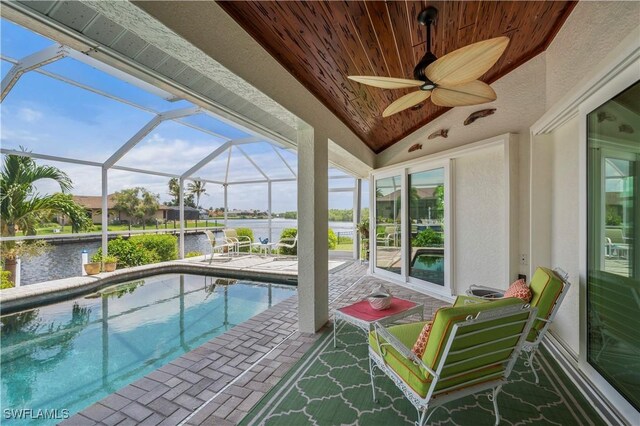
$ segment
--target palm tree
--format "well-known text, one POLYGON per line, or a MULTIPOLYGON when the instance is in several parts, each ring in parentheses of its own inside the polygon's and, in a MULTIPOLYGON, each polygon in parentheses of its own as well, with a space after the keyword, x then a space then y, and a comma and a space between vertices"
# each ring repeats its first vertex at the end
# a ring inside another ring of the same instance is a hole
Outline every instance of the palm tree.
POLYGON ((179 204, 180 190, 180 186, 178 178, 171 178, 168 183, 169 190, 168 194, 172 197, 171 203, 170 205, 176 206, 179 204))
POLYGON ((199 205, 200 198, 202 194, 206 193, 206 187, 205 189, 206 182, 200 181, 195 181, 193 182, 188 184, 188 191, 193 195, 196 197, 196 208, 199 208, 200 204, 199 205))
MULTIPOLYGON (((19 155, 6 155, 0 171, 0 232, 3 237, 12 237, 16 235, 16 229, 20 229, 25 235, 35 235, 37 225, 43 220, 55 214, 63 214, 69 217, 74 233, 93 226, 84 208, 75 202, 69 194, 63 194, 72 188, 72 183, 69 177, 64 172, 53 166, 38 165, 32 158, 19 155), (36 182, 48 179, 54 180, 59 186, 62 192, 48 195, 42 195, 36 192, 35 187, 36 182)), ((16 258, 20 256, 20 246, 13 241, 2 241, 2 256, 5 261, 5 269, 11 272, 10 280, 13 282, 15 275, 16 258)))

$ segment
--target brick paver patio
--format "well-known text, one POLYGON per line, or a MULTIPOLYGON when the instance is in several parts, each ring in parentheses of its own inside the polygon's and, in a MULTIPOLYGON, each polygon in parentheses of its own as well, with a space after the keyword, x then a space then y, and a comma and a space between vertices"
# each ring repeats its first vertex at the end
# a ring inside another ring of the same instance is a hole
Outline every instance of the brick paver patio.
MULTIPOLYGON (((286 373, 305 353, 320 335, 303 335, 297 331, 297 295, 288 299, 254 317, 96 403, 63 422, 64 425, 209 425, 233 425, 238 423, 250 410, 286 373)), ((382 281, 366 275, 366 266, 356 262, 350 262, 331 272, 329 286, 331 309, 360 300, 382 281)), ((425 307, 425 318, 429 318, 444 302, 384 281, 394 295, 423 303, 425 307)))

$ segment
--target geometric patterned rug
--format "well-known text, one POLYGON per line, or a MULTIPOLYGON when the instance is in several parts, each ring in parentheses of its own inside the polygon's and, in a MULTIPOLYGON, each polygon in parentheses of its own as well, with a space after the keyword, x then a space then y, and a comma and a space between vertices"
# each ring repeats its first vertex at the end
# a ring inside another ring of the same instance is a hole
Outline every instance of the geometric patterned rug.
MULTIPOLYGON (((338 348, 333 348, 332 332, 326 332, 295 366, 289 372, 253 409, 242 421, 242 425, 414 425, 417 418, 416 410, 388 378, 376 369, 376 387, 378 402, 373 403, 368 364, 368 349, 365 335, 362 330, 347 324, 338 332, 338 348)), ((541 382, 536 386, 531 370, 523 365, 524 359, 520 359, 511 374, 509 383, 504 386, 498 398, 502 425, 602 425, 606 424, 586 401, 543 347, 537 357, 536 368, 541 382)), ((492 405, 485 392, 449 402, 436 410, 429 420, 429 425, 493 425, 495 421, 492 405)))

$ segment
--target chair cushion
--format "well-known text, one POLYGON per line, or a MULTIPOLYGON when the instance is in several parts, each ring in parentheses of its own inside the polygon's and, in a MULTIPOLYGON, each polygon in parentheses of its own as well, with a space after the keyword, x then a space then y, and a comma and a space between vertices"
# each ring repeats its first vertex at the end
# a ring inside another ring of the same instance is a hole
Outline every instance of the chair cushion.
MULTIPOLYGON (((411 389, 422 397, 426 396, 431 381, 428 377, 428 373, 418 366, 406 358, 391 346, 384 346, 382 355, 378 350, 378 344, 375 332, 372 330, 369 334, 369 343, 371 348, 382 357, 390 368, 394 370, 411 389)), ((402 343, 407 348, 411 347, 416 340, 426 322, 417 322, 415 323, 398 325, 389 327, 388 331, 402 343)), ((381 337, 380 344, 386 343, 381 337)))
POLYGON ((510 285, 510 286, 504 294, 503 298, 513 297, 520 298, 526 303, 530 302, 532 295, 531 291, 523 279, 519 279, 510 285))
POLYGON ((419 357, 422 357, 426 348, 427 341, 432 327, 432 322, 427 322, 422 329, 418 337, 411 350, 415 354, 419 357))
MULTIPOLYGON (((509 298, 468 304, 456 301, 456 306, 440 308, 435 314, 425 351, 422 358, 426 365, 435 370, 447 340, 454 324, 464 320, 470 315, 476 314, 480 311, 512 305, 522 304, 522 300, 515 298, 509 298)), ((394 370, 403 381, 421 397, 425 397, 432 382, 432 378, 428 371, 414 364, 390 346, 384 346, 382 357, 390 368, 394 370)), ((444 378, 437 383, 436 390, 445 388, 498 372, 503 368, 500 361, 508 355, 503 353, 490 357, 484 358, 485 364, 488 358, 490 362, 496 361, 496 365, 451 378, 444 378)), ((425 325, 425 321, 415 323, 392 326, 388 328, 389 332, 408 348, 413 346, 425 325)), ((379 354, 377 347, 376 335, 373 330, 369 335, 369 342, 372 349, 379 354)), ((463 346, 472 346, 485 341, 479 341, 473 337, 464 338, 463 346)), ((505 341, 492 346, 491 351, 511 346, 515 342, 505 341)), ((455 375, 457 371, 454 366, 444 370, 444 375, 455 375)), ((483 350, 467 352, 466 357, 473 357, 483 350)), ((465 369, 473 369, 475 365, 465 365, 465 369)), ((499 339, 500 331, 495 331, 495 338, 499 339)), ((478 361, 478 366, 483 365, 482 361, 478 361)), ((455 349, 460 349, 460 345, 456 345, 455 349)), ((491 321, 488 326, 495 325, 491 321)), ((470 327, 469 331, 473 331, 474 327, 470 327)), ((385 341, 381 338, 381 345, 385 341)), ((497 323, 503 320, 497 319, 497 323)))
MULTIPOLYGON (((435 370, 437 367, 453 327, 458 322, 464 321, 470 315, 474 315, 482 311, 514 305, 523 304, 519 298, 506 298, 477 303, 457 303, 452 307, 447 307, 439 309, 434 316, 433 324, 422 360, 429 367, 435 370)), ((439 389, 499 371, 501 366, 489 369, 485 369, 460 376, 456 378, 440 380, 437 387, 439 389)), ((459 349, 463 347, 471 347, 485 342, 487 338, 499 339, 504 329, 498 329, 492 333, 486 334, 480 339, 473 337, 464 338, 463 346, 456 344, 453 349, 459 349)), ((477 366, 481 366, 489 360, 497 362, 509 354, 500 353, 477 361, 477 366)), ((455 367, 447 368, 442 372, 443 376, 454 375, 460 371, 474 367, 467 364, 462 370, 455 367)), ((503 347, 508 347, 516 342, 504 341, 493 346, 493 350, 497 350, 503 347)), ((466 357, 471 357, 482 354, 486 347, 473 351, 466 352, 466 357)), ((475 331, 475 327, 468 327, 467 332, 475 331)), ((499 319, 495 321, 496 325, 505 320, 499 319)), ((494 322, 489 322, 486 326, 492 326, 494 322)))
MULTIPOLYGON (((542 267, 538 267, 535 272, 530 283, 530 288, 533 295, 529 305, 538 308, 537 317, 547 319, 550 315, 555 304, 563 289, 563 282, 554 272, 547 268, 542 267)), ((535 340, 538 331, 544 327, 544 322, 540 321, 535 321, 532 330, 527 339, 531 341, 535 340)))

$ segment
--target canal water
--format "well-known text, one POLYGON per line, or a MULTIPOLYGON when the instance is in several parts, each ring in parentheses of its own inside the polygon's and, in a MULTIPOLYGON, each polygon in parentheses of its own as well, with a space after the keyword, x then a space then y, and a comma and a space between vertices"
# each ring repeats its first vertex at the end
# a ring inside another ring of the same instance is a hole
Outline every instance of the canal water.
MULTIPOLYGON (((101 246, 101 241, 71 241, 50 246, 47 252, 39 256, 22 260, 21 273, 21 285, 27 285, 47 281, 82 275, 82 265, 81 254, 83 250, 87 250, 90 258, 101 246)), ((228 226, 232 228, 247 227, 253 230, 255 238, 269 238, 268 221, 263 219, 234 219, 228 221, 228 226)), ((192 251, 198 251, 204 254, 210 253, 210 247, 205 234, 185 234, 185 253, 192 251)), ((283 229, 297 227, 297 221, 289 219, 272 219, 272 240, 277 241, 283 229)), ((352 231, 352 222, 329 222, 329 227, 337 233, 345 234, 352 231)), ((218 233, 218 239, 223 235, 218 233)))

